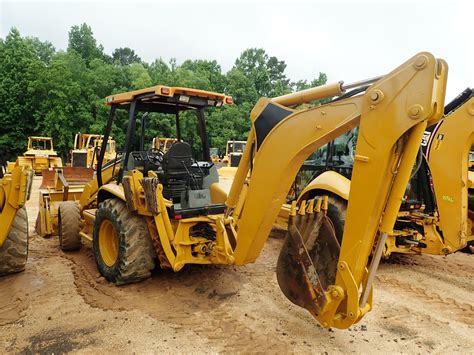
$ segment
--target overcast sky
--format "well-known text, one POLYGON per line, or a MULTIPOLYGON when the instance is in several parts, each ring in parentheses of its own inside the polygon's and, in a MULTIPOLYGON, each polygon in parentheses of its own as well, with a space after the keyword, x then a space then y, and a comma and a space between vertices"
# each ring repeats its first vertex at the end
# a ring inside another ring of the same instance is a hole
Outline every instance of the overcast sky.
POLYGON ((347 83, 383 74, 391 70, 416 53, 422 51, 430 51, 436 56, 446 59, 450 67, 447 99, 451 99, 468 86, 474 86, 474 47, 472 38, 474 1, 295 1, 264 1, 257 3, 250 1, 112 1, 0 1, 0 36, 4 39, 12 26, 17 27, 23 36, 33 36, 52 42, 57 49, 66 49, 68 32, 71 26, 85 22, 91 26, 95 37, 109 55, 116 47, 130 47, 145 61, 150 62, 159 57, 167 61, 174 56, 179 63, 187 59, 216 59, 225 71, 230 69, 241 52, 249 47, 263 47, 269 55, 276 56, 287 63, 287 74, 292 80, 313 79, 320 71, 327 74, 329 82, 343 80, 347 83))

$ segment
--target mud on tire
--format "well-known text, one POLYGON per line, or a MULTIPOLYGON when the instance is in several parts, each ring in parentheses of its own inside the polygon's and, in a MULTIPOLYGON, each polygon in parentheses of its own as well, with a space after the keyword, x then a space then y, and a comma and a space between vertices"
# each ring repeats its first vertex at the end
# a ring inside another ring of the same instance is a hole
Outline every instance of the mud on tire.
POLYGON ((106 200, 99 205, 94 225, 93 242, 93 247, 96 263, 100 273, 108 280, 118 285, 138 282, 150 276, 155 264, 154 262, 155 254, 145 219, 127 209, 125 202, 115 198, 106 200), (100 232, 100 226, 106 220, 110 221, 114 228, 118 246, 118 257, 113 265, 107 265, 102 256, 99 245, 100 232))
POLYGON ((19 272, 24 270, 26 265, 28 254, 28 238, 29 234, 28 229, 28 219, 25 206, 17 211, 8 236, 0 250, 0 275, 5 275, 19 272))
POLYGON ((79 234, 81 221, 80 208, 78 203, 74 201, 68 201, 61 203, 58 213, 58 233, 60 246, 61 250, 66 251, 71 251, 80 249, 81 245, 81 238, 79 234))

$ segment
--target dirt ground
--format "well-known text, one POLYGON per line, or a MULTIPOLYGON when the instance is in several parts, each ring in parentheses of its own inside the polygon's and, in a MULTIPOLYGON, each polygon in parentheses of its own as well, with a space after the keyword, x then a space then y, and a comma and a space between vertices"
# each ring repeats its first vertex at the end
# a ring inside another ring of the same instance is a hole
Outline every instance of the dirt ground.
MULTIPOLYGON (((263 253, 256 263, 242 267, 187 267, 177 274, 156 270, 151 278, 139 284, 117 287, 109 284, 98 274, 90 247, 86 244, 80 251, 66 254, 59 250, 57 238, 42 239, 33 232, 38 196, 34 192, 28 206, 30 225, 30 252, 26 272, 0 278, 0 352, 45 353, 79 352, 83 353, 110 352, 281 352, 403 352, 418 353, 423 352, 445 353, 474 351, 474 256, 460 253, 446 257, 418 256, 400 256, 382 264, 375 283, 374 308, 360 323, 345 331, 322 329, 308 312, 291 304, 279 290, 274 270, 282 239, 269 238, 263 253)), ((39 179, 35 178, 34 190, 39 186, 39 179)))

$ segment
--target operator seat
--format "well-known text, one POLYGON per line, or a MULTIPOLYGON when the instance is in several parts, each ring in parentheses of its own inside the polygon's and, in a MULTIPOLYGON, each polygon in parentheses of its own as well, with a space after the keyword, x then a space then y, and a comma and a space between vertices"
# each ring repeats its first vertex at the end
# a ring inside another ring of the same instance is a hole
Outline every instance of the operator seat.
POLYGON ((184 142, 176 142, 170 147, 164 155, 162 164, 164 175, 170 176, 188 175, 189 169, 193 163, 192 151, 191 147, 188 143, 184 142))
POLYGON ((182 193, 187 191, 190 189, 198 189, 202 188, 202 174, 196 174, 191 167, 194 163, 191 146, 185 142, 176 142, 171 146, 163 156, 162 173, 159 174, 159 178, 163 185, 163 194, 165 198, 172 199, 174 203, 179 203, 181 199, 182 193))

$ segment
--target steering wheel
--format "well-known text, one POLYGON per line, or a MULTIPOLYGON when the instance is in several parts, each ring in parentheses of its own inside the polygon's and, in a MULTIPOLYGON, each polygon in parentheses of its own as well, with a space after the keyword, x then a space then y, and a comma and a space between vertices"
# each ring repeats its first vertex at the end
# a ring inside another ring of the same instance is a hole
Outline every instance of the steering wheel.
POLYGON ((152 164, 157 165, 161 165, 163 161, 164 152, 159 149, 155 148, 151 148, 151 149, 147 151, 146 156, 147 160, 151 162, 152 164))

